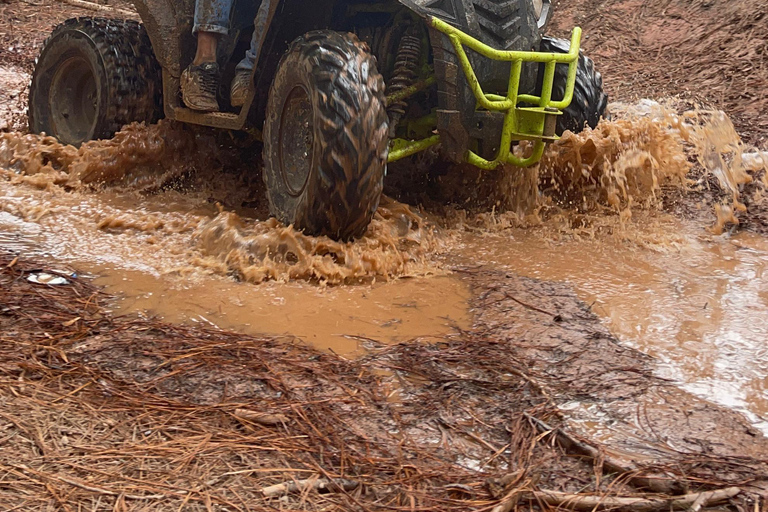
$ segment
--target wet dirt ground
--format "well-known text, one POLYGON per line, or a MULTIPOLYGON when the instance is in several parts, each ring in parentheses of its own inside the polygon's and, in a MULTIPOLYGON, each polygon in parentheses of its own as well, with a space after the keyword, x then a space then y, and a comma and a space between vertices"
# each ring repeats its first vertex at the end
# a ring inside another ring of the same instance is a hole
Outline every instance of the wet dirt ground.
MULTIPOLYGON (((659 88, 661 105, 631 97, 650 90, 612 85, 614 119, 589 135, 567 138, 550 150, 538 176, 477 182, 472 174, 452 173, 428 184, 425 196, 405 203, 386 198, 365 238, 349 245, 305 236, 267 219, 259 176, 238 169, 250 148, 174 125, 126 130, 111 143, 95 143, 78 150, 21 134, 29 61, 3 48, 0 63, 0 123, 0 207, 0 248, 53 272, 65 266, 110 294, 99 300, 99 315, 129 323, 113 330, 78 320, 90 306, 56 323, 64 344, 45 350, 23 312, 4 311, 4 332, 25 332, 19 354, 33 358, 18 364, 46 382, 64 379, 71 360, 91 372, 86 380, 68 380, 57 396, 79 396, 78 387, 99 385, 87 392, 135 403, 145 391, 175 402, 216 408, 218 427, 232 421, 237 404, 281 398, 260 392, 263 368, 256 379, 229 359, 223 391, 205 375, 220 375, 216 361, 201 360, 194 344, 219 347, 240 340, 290 374, 288 362, 306 368, 319 382, 293 376, 282 379, 286 396, 312 388, 311 404, 328 402, 331 413, 349 416, 347 427, 360 441, 393 451, 392 421, 431 456, 460 462, 464 472, 397 495, 403 510, 490 508, 495 495, 479 497, 480 479, 511 473, 514 465, 494 466, 496 457, 518 457, 508 436, 525 411, 598 448, 594 463, 643 479, 641 486, 671 495, 710 486, 741 485, 759 491, 768 475, 762 462, 768 457, 768 367, 765 344, 768 333, 768 251, 764 164, 753 164, 765 144, 764 125, 732 98, 715 105, 733 114, 743 146, 728 118, 688 109, 692 98, 664 99, 671 91, 659 88), (495 205, 472 198, 448 207, 440 199, 472 186, 498 191, 495 205), (445 501, 432 491, 438 485, 463 484, 478 501, 445 501), (350 385, 383 399, 354 410, 350 385), (471 433, 469 448, 449 439, 464 427, 471 433), (60 358, 40 370, 41 356, 30 345, 60 358), (143 335, 145 329, 179 341, 180 347, 143 335), (173 369, 167 381, 165 366, 184 359, 189 365, 173 369), (520 189, 544 192, 521 198, 520 189)), ((600 470, 560 456, 575 449, 560 439, 561 452, 536 455, 542 487, 574 492, 584 486, 601 490, 600 470), (556 465, 573 464, 572 476, 551 468, 556 465)), ((334 426, 318 427, 287 401, 269 405, 300 425, 282 434, 308 437, 330 453, 348 441, 329 442, 334 426)), ((34 416, 32 450, 76 457, 50 433, 54 419, 34 416)), ((42 27, 28 20, 29 5, 0 3, 3 20, 42 27)), ((13 470, 39 479, 64 470, 43 458, 32 468, 13 470)), ((386 496, 388 466, 365 466, 365 470, 382 474, 365 483, 386 496)), ((626 55, 604 48, 595 55, 610 73, 626 55)), ((266 466, 317 468, 292 456, 282 460, 266 458, 266 466)), ((590 29, 586 1, 563 11, 590 29)), ((0 33, 33 54, 35 39, 14 37, 0 22, 0 33)), ((210 478, 207 459, 192 463, 194 478, 210 478)), ((132 473, 137 450, 120 470, 147 485, 144 473, 132 473)), ((3 402, 24 409, 24 384, 3 402)), ((48 1, 45 22, 68 17, 48 1)), ((537 439, 536 421, 526 421, 526 440, 537 439)), ((216 499, 234 500, 228 486, 213 491, 216 499)), ((123 422, 126 413, 108 413, 98 421, 123 422)), ((93 474, 77 469, 80 493, 93 474)), ((6 301, 18 300, 14 287, 4 287, 6 301)), ((199 488, 189 502, 207 505, 199 488)), ((242 469, 229 460, 217 472, 242 469)), ((117 507, 119 496, 106 493, 109 505, 117 507)), ((10 362, 8 378, 22 378, 10 362)), ((333 471, 344 476, 344 456, 333 471)), ((203 430, 189 442, 206 443, 203 430)), ((192 428, 180 417, 174 428, 192 428)), ((196 484, 177 480, 174 489, 196 484)), ((160 427, 161 446, 170 435, 160 427)), ((648 5, 642 16, 657 17, 648 5)), ((195 457, 178 452, 178 461, 195 457)), ((131 489, 130 478, 118 487, 131 489)))
POLYGON ((6 503, 19 507, 57 502, 76 503, 96 509, 199 510, 216 509, 363 510, 486 510, 503 503, 528 508, 554 493, 572 503, 578 491, 597 492, 599 496, 653 497, 663 509, 670 504, 666 497, 721 487, 742 495, 732 505, 753 508, 767 473, 765 439, 735 412, 692 397, 671 383, 651 376, 653 360, 617 341, 566 285, 529 279, 496 270, 454 269, 473 294, 474 326, 436 343, 413 342, 373 348, 362 358, 347 359, 283 340, 102 314, 98 291, 83 279, 66 286, 39 288, 24 278, 38 271, 37 265, 3 256, 0 295, 7 310, 0 319, 3 386, 0 391, 8 435, 0 459, 6 475, 1 489, 6 503), (282 493, 270 486, 334 478, 349 493, 282 493))

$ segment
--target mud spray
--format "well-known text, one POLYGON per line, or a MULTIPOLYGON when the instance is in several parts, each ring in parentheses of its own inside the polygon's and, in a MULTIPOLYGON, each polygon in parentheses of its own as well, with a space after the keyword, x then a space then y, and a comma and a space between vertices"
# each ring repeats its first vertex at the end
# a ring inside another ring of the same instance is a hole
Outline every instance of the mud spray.
POLYGON ((683 381, 690 390, 747 412, 757 424, 768 409, 763 343, 768 328, 752 319, 768 314, 768 291, 761 283, 768 246, 762 238, 726 233, 744 207, 739 190, 762 170, 760 155, 747 156, 729 119, 719 112, 692 112, 680 116, 651 101, 633 105, 613 105, 614 119, 550 146, 540 167, 487 173, 465 168, 452 169, 429 182, 429 192, 408 205, 386 197, 364 238, 348 243, 306 236, 267 217, 257 153, 248 142, 171 123, 127 127, 112 140, 90 142, 77 149, 48 138, 10 133, 0 135, 0 231, 10 233, 2 243, 98 274, 109 290, 123 297, 116 309, 162 316, 170 321, 204 322, 228 328, 290 336, 345 353, 373 344, 448 334, 471 323, 467 288, 449 272, 453 265, 495 264, 532 277, 569 281, 619 336, 661 359, 663 374, 683 381), (685 190, 706 187, 711 176, 727 192, 716 205, 716 221, 710 204, 682 204, 682 210, 697 213, 686 220, 664 213, 685 190), (692 161, 704 168, 699 180, 691 180, 692 161))

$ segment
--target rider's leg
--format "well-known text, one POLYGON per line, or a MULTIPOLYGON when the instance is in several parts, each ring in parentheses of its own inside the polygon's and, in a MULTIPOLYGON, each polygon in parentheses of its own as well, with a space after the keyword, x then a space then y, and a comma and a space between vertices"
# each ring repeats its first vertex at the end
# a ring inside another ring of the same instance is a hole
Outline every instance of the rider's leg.
POLYGON ((218 111, 217 91, 220 79, 220 69, 216 59, 219 39, 223 35, 228 34, 233 0, 196 0, 193 33, 197 35, 197 47, 195 57, 191 65, 182 73, 181 82, 182 96, 185 104, 190 108, 202 111, 218 111))
POLYGON ((236 68, 236 73, 231 85, 230 94, 230 99, 232 106, 238 107, 244 105, 253 70, 258 55, 260 40, 260 36, 255 29, 252 36, 250 49, 246 52, 246 56, 239 62, 236 68))
POLYGON ((197 34, 197 49, 192 65, 199 65, 206 62, 217 62, 217 51, 220 34, 212 32, 198 31, 197 34))

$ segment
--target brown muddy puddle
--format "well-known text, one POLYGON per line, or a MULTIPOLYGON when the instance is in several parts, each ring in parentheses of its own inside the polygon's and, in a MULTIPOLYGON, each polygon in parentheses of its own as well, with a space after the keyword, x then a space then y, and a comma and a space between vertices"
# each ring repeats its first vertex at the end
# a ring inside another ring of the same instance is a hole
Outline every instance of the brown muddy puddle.
POLYGON ((534 228, 479 229, 437 229, 413 208, 386 199, 364 238, 344 245, 325 238, 307 237, 273 221, 257 221, 235 209, 214 204, 210 196, 244 200, 246 185, 223 193, 214 187, 230 178, 210 171, 223 163, 210 159, 212 141, 199 136, 174 139, 177 128, 164 124, 147 136, 141 129, 128 129, 111 142, 97 142, 80 150, 58 146, 54 142, 12 135, 0 140, 0 161, 6 169, 0 180, 0 247, 68 263, 93 276, 118 298, 116 312, 136 312, 176 322, 202 323, 249 333, 264 333, 293 338, 344 354, 415 338, 434 339, 471 327, 470 293, 462 281, 448 271, 452 265, 493 265, 534 278, 569 282, 619 338, 658 358, 660 375, 679 381, 688 391, 742 411, 768 433, 768 367, 765 344, 768 335, 768 286, 763 275, 768 265, 768 240, 752 235, 714 235, 696 223, 688 223, 657 212, 627 212, 644 195, 651 197, 664 174, 658 170, 678 166, 683 171, 667 175, 679 181, 685 170, 683 149, 667 152, 664 145, 677 143, 675 137, 647 119, 631 130, 612 124, 589 140, 565 140, 551 160, 568 159, 573 145, 589 146, 590 168, 585 167, 583 150, 556 178, 562 200, 588 203, 588 188, 567 189, 564 184, 579 184, 598 161, 614 162, 600 177, 602 201, 614 207, 609 222, 624 226, 617 236, 567 236, 547 222, 534 228), (204 179, 192 184, 162 162, 182 160, 204 179), (188 155, 207 154, 203 167, 188 155), (90 186, 93 181, 118 183, 107 188, 90 186), (642 151, 632 140, 642 140, 642 151))
POLYGON ((304 283, 264 283, 258 286, 212 277, 196 282, 170 282, 140 272, 103 268, 95 282, 120 297, 115 310, 122 313, 136 312, 156 316, 170 322, 201 323, 249 334, 271 334, 299 340, 322 349, 329 349, 341 355, 350 355, 386 344, 393 344, 419 338, 427 341, 441 339, 452 334, 455 328, 467 329, 471 324, 467 304, 470 293, 460 280, 447 276, 419 279, 402 279, 391 283, 323 288, 304 283))

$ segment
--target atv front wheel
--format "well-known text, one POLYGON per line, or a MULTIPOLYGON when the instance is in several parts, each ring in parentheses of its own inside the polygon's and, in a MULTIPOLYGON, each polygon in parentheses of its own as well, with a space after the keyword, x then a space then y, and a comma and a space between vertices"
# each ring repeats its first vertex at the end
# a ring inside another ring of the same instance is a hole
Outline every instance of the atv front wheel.
POLYGON ((351 34, 343 34, 330 31, 315 31, 298 38, 281 60, 269 94, 264 131, 264 175, 271 213, 281 221, 312 235, 324 235, 343 240, 361 236, 365 231, 379 203, 382 190, 388 149, 388 120, 385 108, 384 82, 366 45, 351 34))
POLYGON ((64 143, 76 145, 91 139, 110 137, 124 125, 136 121, 153 122, 160 118, 162 104, 159 66, 144 28, 138 22, 95 18, 78 18, 68 20, 56 27, 43 46, 34 71, 29 93, 29 121, 30 131, 54 136, 64 143))
MULTIPOLYGON (((603 84, 601 74, 596 71, 592 60, 580 53, 578 62, 576 80, 572 100, 569 106, 564 110, 562 115, 558 116, 556 134, 560 135, 567 130, 577 133, 583 130, 586 124, 595 129, 600 119, 604 115, 608 99, 603 90, 603 84)), ((563 98, 567 81, 568 69, 568 64, 558 64, 556 67, 553 86, 552 98, 558 100, 563 98)), ((570 46, 569 41, 544 36, 540 46, 541 52, 568 53, 570 46)))

